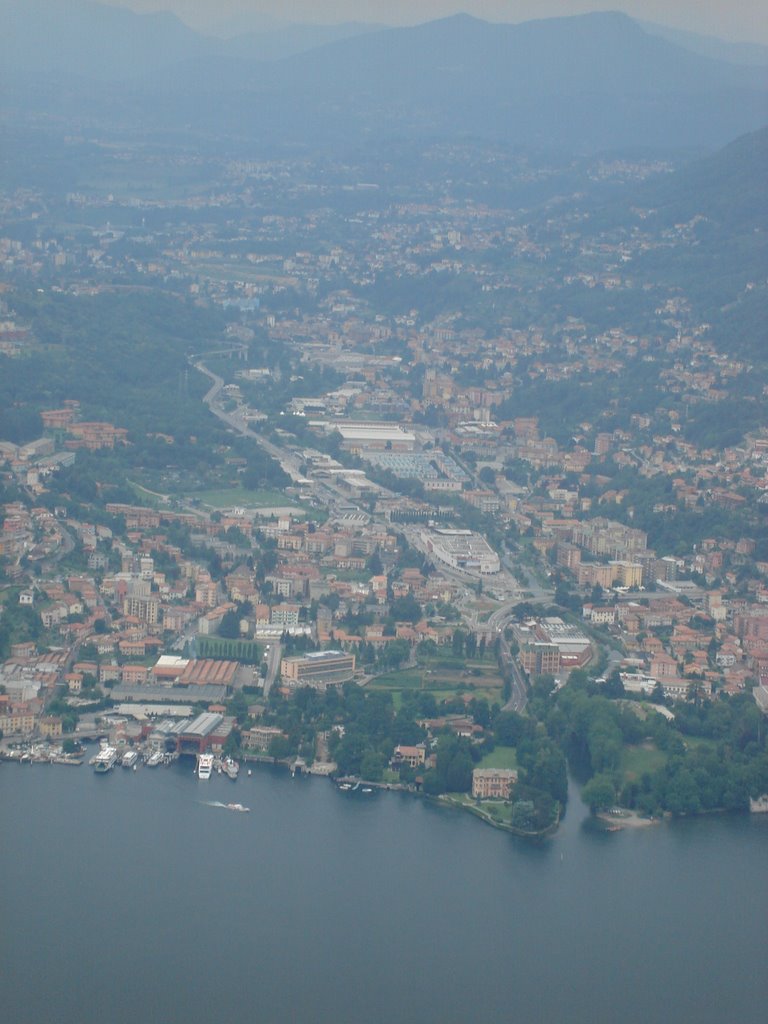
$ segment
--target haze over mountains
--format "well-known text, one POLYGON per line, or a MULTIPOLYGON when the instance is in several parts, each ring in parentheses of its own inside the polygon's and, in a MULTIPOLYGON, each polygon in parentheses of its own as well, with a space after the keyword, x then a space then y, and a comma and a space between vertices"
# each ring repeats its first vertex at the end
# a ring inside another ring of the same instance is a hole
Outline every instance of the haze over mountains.
POLYGON ((224 39, 201 36, 170 14, 142 15, 84 0, 55 4, 41 0, 1 0, 0 13, 10 29, 0 43, 0 59, 6 74, 6 104, 10 109, 128 119, 156 131, 178 130, 256 137, 274 142, 310 144, 420 134, 493 136, 526 144, 565 147, 583 151, 626 145, 713 148, 768 121, 768 83, 765 68, 710 57, 653 34, 623 14, 605 13, 528 22, 520 25, 491 24, 462 14, 412 28, 384 29, 365 25, 291 26, 224 39))
POLYGON ((155 71, 203 56, 240 57, 251 60, 275 60, 343 38, 377 30, 380 26, 355 23, 331 25, 264 23, 260 30, 234 31, 238 23, 234 20, 229 31, 223 23, 221 37, 199 34, 170 12, 140 14, 126 8, 108 6, 92 0, 0 0, 0 19, 6 29, 0 42, 0 55, 4 70, 18 72, 62 72, 107 80, 136 79, 155 71))
MULTIPOLYGON (((630 185, 606 203, 604 196, 598 198, 590 210, 588 225, 583 227, 596 241, 604 230, 673 232, 685 224, 690 244, 672 246, 642 255, 632 263, 636 279, 650 282, 660 278, 694 300, 703 317, 710 323, 722 349, 736 359, 747 358, 762 370, 766 367, 765 325, 768 320, 768 291, 764 285, 768 260, 768 192, 765 187, 768 162, 768 127, 740 137, 713 153, 680 167, 675 173, 654 176, 644 183, 630 185)), ((540 214, 543 219, 548 215, 544 207, 540 214)))

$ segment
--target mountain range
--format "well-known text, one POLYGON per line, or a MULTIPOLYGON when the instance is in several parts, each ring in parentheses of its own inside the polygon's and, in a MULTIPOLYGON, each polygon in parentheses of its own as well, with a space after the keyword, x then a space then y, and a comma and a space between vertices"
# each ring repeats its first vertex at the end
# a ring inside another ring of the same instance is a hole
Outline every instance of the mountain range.
POLYGON ((599 199, 590 212, 589 229, 597 239, 605 229, 646 232, 677 239, 676 244, 654 248, 633 262, 630 273, 642 282, 665 281, 668 286, 679 287, 709 324, 720 348, 738 358, 746 358, 764 368, 768 360, 765 343, 765 326, 768 321, 768 191, 765 186, 768 163, 768 127, 737 138, 720 150, 684 165, 674 173, 656 176, 647 182, 624 189, 607 203, 599 199))
MULTIPOLYGON (((8 72, 59 72, 104 80, 130 80, 200 57, 240 58, 257 61, 273 61, 342 39, 379 30, 379 25, 362 23, 322 24, 292 24, 261 20, 261 28, 231 32, 222 24, 222 36, 206 36, 195 31, 170 12, 141 14, 125 8, 109 6, 92 0, 0 0, 0 22, 4 27, 0 42, 0 64, 8 72)), ((231 28, 252 23, 253 19, 232 20, 231 28)))
POLYGON ((590 151, 619 146, 713 148, 768 121, 768 82, 765 68, 715 59, 651 33, 625 15, 612 12, 496 25, 463 14, 408 28, 385 29, 359 24, 335 26, 289 26, 223 40, 201 36, 170 14, 142 15, 84 0, 0 0, 0 14, 9 28, 0 41, 7 107, 138 122, 151 131, 176 131, 181 126, 198 133, 256 138, 269 142, 312 145, 397 136, 485 136, 523 144, 590 151))

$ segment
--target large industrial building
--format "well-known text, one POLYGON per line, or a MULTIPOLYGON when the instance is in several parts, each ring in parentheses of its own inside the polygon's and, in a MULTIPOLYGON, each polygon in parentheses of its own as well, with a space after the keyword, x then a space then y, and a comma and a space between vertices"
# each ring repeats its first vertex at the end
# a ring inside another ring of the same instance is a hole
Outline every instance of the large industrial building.
POLYGON ((412 432, 395 423, 389 422, 362 422, 339 420, 326 423, 326 430, 336 431, 341 435, 343 447, 348 450, 362 452, 373 450, 397 452, 412 452, 416 445, 416 437, 412 432))
POLYGON ((338 685, 353 679, 355 668, 355 655, 333 650, 312 652, 306 655, 284 658, 281 665, 281 674, 284 685, 293 688, 308 686, 323 690, 332 685, 338 685))
POLYGON ((422 534, 426 549, 434 558, 450 567, 476 576, 498 573, 501 569, 499 556, 482 536, 466 529, 435 528, 422 534))
POLYGON ((548 617, 538 620, 534 620, 514 626, 515 638, 520 648, 519 659, 524 670, 531 676, 546 674, 556 675, 569 672, 573 669, 583 667, 589 663, 593 653, 590 638, 576 626, 565 622, 557 617, 548 617))

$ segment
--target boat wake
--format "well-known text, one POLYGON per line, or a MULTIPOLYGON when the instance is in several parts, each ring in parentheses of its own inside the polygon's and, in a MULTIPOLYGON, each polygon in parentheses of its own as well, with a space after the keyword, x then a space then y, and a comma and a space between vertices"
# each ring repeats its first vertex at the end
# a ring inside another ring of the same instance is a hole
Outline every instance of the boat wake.
POLYGON ((220 808, 238 812, 249 812, 250 808, 238 803, 226 803, 219 801, 201 801, 202 804, 206 806, 220 808))

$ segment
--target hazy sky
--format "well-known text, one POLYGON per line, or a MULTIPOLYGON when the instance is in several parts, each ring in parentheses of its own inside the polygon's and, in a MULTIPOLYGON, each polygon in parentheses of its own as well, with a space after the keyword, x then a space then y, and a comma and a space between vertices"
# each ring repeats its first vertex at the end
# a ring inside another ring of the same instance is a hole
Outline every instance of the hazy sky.
POLYGON ((281 21, 337 22, 349 20, 399 24, 413 24, 462 10, 493 21, 516 21, 596 10, 622 10, 635 17, 733 40, 768 42, 768 5, 765 0, 468 0, 101 0, 116 6, 123 6, 142 11, 172 10, 196 29, 207 29, 220 23, 229 16, 245 12, 263 13, 281 21))

